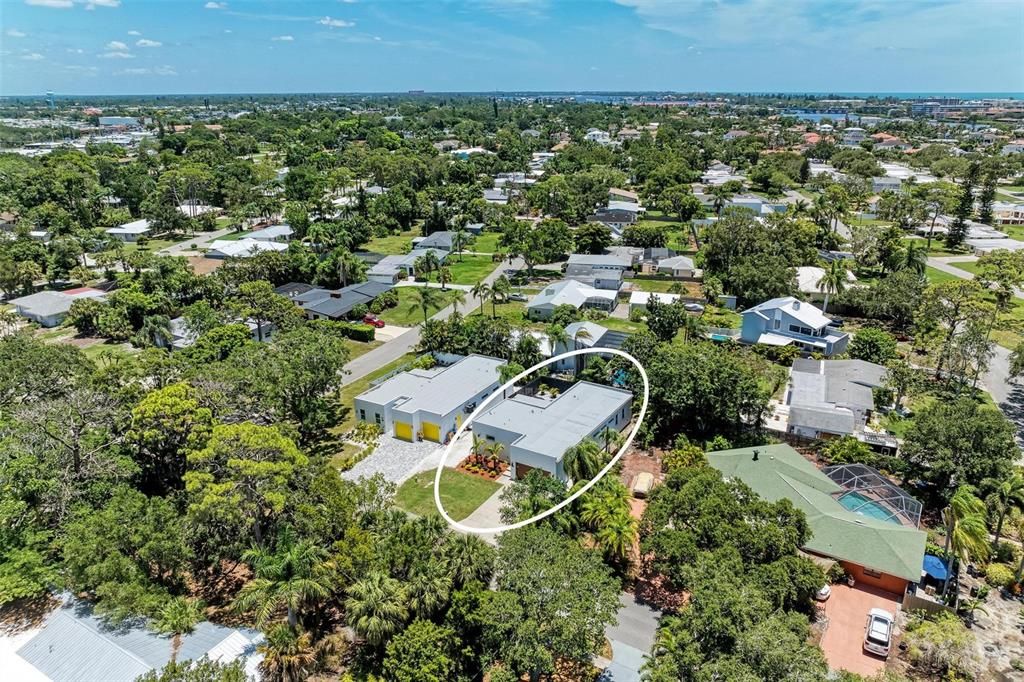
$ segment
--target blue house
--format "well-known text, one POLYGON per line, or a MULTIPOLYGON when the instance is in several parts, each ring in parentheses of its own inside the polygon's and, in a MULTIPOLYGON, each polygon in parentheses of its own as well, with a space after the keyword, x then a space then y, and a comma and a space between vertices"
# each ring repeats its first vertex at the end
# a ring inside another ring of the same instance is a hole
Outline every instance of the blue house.
POLYGON ((809 353, 817 352, 829 356, 845 352, 849 339, 849 334, 831 326, 832 320, 811 304, 790 296, 768 300, 741 313, 742 321, 740 340, 746 343, 782 346, 792 344, 809 353))

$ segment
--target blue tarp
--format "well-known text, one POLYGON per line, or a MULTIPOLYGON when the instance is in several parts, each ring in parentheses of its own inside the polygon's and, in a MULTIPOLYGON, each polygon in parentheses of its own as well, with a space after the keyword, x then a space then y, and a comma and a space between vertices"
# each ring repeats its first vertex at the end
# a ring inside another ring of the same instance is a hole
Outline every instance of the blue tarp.
POLYGON ((925 554, 923 562, 923 570, 930 576, 938 580, 946 580, 948 574, 948 570, 944 561, 935 555, 925 554))

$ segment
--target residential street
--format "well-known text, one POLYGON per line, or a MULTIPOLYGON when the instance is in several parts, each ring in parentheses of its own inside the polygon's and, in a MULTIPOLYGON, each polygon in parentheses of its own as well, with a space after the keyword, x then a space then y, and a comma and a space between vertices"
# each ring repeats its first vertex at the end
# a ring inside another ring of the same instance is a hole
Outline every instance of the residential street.
MULTIPOLYGON (((380 367, 396 360, 416 347, 420 338, 420 326, 416 327, 351 361, 344 367, 347 372, 343 380, 343 386, 351 383, 369 374, 380 367)), ((522 259, 516 258, 510 264, 505 260, 484 280, 486 284, 491 284, 508 268, 520 269, 526 266, 522 259)), ((458 305, 459 312, 466 315, 476 310, 479 306, 479 300, 467 294, 466 303, 458 305)), ((437 320, 447 319, 453 312, 452 306, 447 306, 432 317, 437 320)))

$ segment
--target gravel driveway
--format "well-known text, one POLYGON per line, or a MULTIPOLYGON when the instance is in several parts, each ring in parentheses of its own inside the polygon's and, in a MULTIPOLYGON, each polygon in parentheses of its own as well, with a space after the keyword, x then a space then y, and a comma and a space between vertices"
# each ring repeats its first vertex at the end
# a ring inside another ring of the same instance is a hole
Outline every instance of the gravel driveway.
POLYGON ((386 480, 400 484, 418 471, 422 460, 433 453, 439 446, 434 443, 425 441, 413 443, 398 439, 388 435, 383 435, 379 438, 374 452, 359 462, 351 469, 341 474, 344 479, 353 481, 363 478, 369 478, 379 473, 383 475, 386 480))

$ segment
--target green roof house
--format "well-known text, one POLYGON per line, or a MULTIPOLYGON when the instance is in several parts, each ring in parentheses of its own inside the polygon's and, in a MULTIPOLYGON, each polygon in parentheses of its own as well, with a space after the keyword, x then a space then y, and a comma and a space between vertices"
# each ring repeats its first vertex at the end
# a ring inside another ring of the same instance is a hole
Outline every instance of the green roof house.
POLYGON ((862 465, 846 465, 819 470, 787 444, 777 444, 707 453, 708 462, 728 479, 738 479, 767 501, 787 499, 806 514, 812 535, 803 549, 809 553, 837 560, 860 582, 899 594, 905 592, 908 584, 920 581, 927 534, 917 528, 921 504, 870 468, 862 465))

